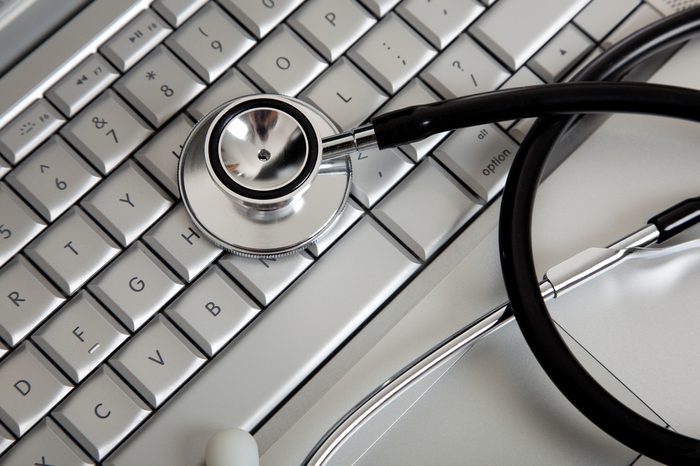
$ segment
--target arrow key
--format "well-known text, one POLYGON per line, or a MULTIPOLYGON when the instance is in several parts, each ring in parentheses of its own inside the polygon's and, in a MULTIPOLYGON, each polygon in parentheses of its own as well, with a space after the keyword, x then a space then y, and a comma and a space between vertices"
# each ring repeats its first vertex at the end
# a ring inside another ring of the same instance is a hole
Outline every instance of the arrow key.
POLYGON ((529 63, 530 68, 536 72, 539 76, 549 83, 558 81, 584 57, 588 52, 592 50, 595 44, 583 33, 579 29, 570 23, 552 39, 542 49, 529 63))
POLYGON ((178 388, 207 360, 174 326, 169 320, 160 315, 153 320, 128 343, 109 363, 154 407, 157 407, 178 388))

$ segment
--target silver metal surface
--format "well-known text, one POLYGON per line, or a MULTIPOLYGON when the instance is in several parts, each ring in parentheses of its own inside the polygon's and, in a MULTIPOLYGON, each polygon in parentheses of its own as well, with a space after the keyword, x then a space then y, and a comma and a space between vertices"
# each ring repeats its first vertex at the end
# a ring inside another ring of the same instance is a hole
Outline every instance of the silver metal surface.
POLYGON ((250 2, 249 0, 221 0, 220 3, 239 21, 249 30, 253 32, 257 38, 261 38, 269 32, 298 6, 301 4, 302 0, 280 0, 268 1, 270 0, 250 2))
POLYGON ((22 436, 48 412, 57 403, 72 389, 72 385, 41 353, 32 343, 27 341, 14 351, 0 367, 0 378, 3 382, 0 388, 0 420, 11 429, 15 436, 22 436))
MULTIPOLYGON (((124 247, 128 246, 165 213, 171 207, 172 202, 168 197, 142 170, 137 164, 130 160, 122 165, 84 199, 81 204, 88 213, 124 247)), ((171 154, 165 153, 164 157, 171 157, 171 154)))
POLYGON ((237 98, 258 93, 259 91, 242 73, 235 68, 231 68, 201 95, 188 107, 187 111, 195 121, 199 121, 210 112, 220 106, 224 102, 237 98))
POLYGON ((113 90, 108 89, 75 117, 62 129, 61 134, 94 166, 103 174, 109 173, 153 132, 150 128, 113 90))
POLYGON ((482 43, 512 69, 517 70, 555 34, 579 12, 582 8, 586 6, 589 0, 563 0, 553 3, 546 0, 533 0, 526 2, 515 0, 504 0, 498 2, 480 17, 470 29, 471 33, 482 43), (527 22, 522 20, 528 18, 527 22))
POLYGON ((421 78, 427 82, 434 90, 444 98, 453 98, 495 90, 508 79, 510 73, 471 37, 465 34, 460 34, 457 39, 434 60, 427 67, 421 74, 421 78))
POLYGON ((222 349, 224 345, 236 335, 260 312, 260 308, 218 267, 211 267, 194 283, 171 304, 165 312, 208 356, 212 356, 222 349))
POLYGON ((40 99, 30 106, 11 123, 0 131, 0 154, 12 163, 16 164, 47 139, 66 122, 64 118, 46 99, 40 99))
POLYGON ((53 417, 95 460, 100 461, 150 413, 149 407, 107 366, 103 366, 53 411, 53 417))
MULTIPOLYGON (((272 108, 261 107, 244 111, 238 114, 225 126, 218 142, 218 154, 219 162, 230 179, 236 184, 253 191, 270 191, 283 188, 288 185, 301 174, 307 162, 312 157, 318 158, 318 154, 310 154, 310 138, 315 138, 313 134, 307 135, 298 121, 286 112, 272 108)), ((275 203, 283 202, 283 199, 273 199, 275 203)), ((232 196, 237 197, 236 192, 231 192, 232 196)), ((255 199, 245 199, 252 203, 255 199)), ((319 159, 315 165, 321 165, 319 159)))
POLYGON ((244 73, 259 87, 265 92, 291 96, 295 96, 300 92, 318 75, 329 65, 307 44, 287 26, 281 26, 275 30, 250 53, 243 58, 237 66, 244 73))
POLYGON ((394 94, 431 60, 438 54, 422 37, 395 14, 391 13, 374 27, 354 46, 349 50, 348 55, 360 68, 381 85, 384 90, 390 94, 394 94))
POLYGON ((205 84, 176 57, 162 44, 141 61, 121 79, 115 83, 114 88, 148 120, 151 124, 157 128, 161 126, 195 97, 204 90, 205 84))
POLYGON ((55 135, 15 169, 7 178, 7 182, 18 191, 21 196, 29 201, 34 208, 49 222, 54 221, 102 178, 61 138, 55 135))
POLYGON ((130 336, 129 332, 124 328, 86 291, 81 291, 32 337, 33 341, 72 379, 73 383, 79 383, 111 353, 130 336))
POLYGON ((105 44, 100 50, 121 71, 125 71, 137 62, 173 31, 153 10, 145 10, 135 18, 125 27, 105 44))
POLYGON ((6 263, 41 231, 47 226, 4 182, 0 182, 0 212, 2 212, 2 223, 0 223, 0 267, 6 263))
POLYGON ((257 259, 239 256, 232 254, 226 256, 219 261, 220 265, 250 292, 253 297, 264 306, 268 305, 301 274, 312 264, 313 260, 306 252, 302 252, 278 258, 271 258, 257 259))
POLYGON ((367 124, 344 133, 340 133, 323 139, 322 144, 322 154, 324 161, 330 161, 335 159, 353 155, 357 152, 374 149, 378 146, 373 126, 371 124, 367 124))
POLYGON ((325 60, 331 63, 338 59, 355 41, 361 37, 376 23, 376 19, 364 9, 354 0, 346 0, 334 1, 330 9, 327 0, 313 0, 305 3, 303 7, 299 8, 287 22, 291 27, 321 53, 325 60))
POLYGON ((189 378, 196 369, 207 360, 174 326, 169 320, 162 315, 158 315, 110 360, 110 364, 147 400, 152 407, 157 407, 172 393, 189 378))
POLYGON ((388 99, 387 95, 363 73, 345 57, 341 57, 310 86, 303 92, 300 98, 309 101, 329 117, 344 131, 348 131, 363 123, 370 116, 388 99), (342 86, 337 85, 342 82, 342 86))
POLYGON ((32 331, 35 327, 55 310, 65 299, 24 256, 19 255, 0 270, 0 297, 2 297, 2 307, 3 311, 0 315, 0 337, 11 346, 15 346, 32 331))
POLYGON ((163 128, 137 152, 134 156, 156 180, 166 187, 169 193, 176 198, 180 196, 177 183, 177 169, 182 148, 187 137, 194 125, 191 119, 183 113, 171 120, 167 126, 163 128))
MULTIPOLYGON (((367 421, 383 407, 446 359, 514 320, 509 304, 505 303, 464 327, 403 368, 362 400, 343 416, 314 447, 305 460, 304 465, 324 465, 340 447, 367 421)), ((559 265, 561 272, 559 282, 574 287, 617 264, 604 257, 599 261, 581 261, 577 255, 559 265), (577 264, 585 262, 583 267, 567 265, 573 262, 577 264)), ((633 252, 635 248, 647 246, 655 242, 659 234, 654 225, 648 225, 609 246, 609 250, 614 254, 624 251, 633 252)), ((555 286, 546 278, 539 285, 541 296, 546 301, 560 296, 561 290, 557 291, 555 286)))
POLYGON ((155 0, 151 6, 156 11, 168 21, 173 27, 177 27, 181 25, 203 5, 208 1, 206 0, 155 0))
MULTIPOLYGON (((90 466, 94 464, 80 448, 63 431, 51 418, 45 418, 32 432, 22 439, 21 443, 11 450, 3 459, 8 465, 35 465, 38 460, 52 461, 48 465, 63 465, 90 466)), ((0 452, 3 450, 0 445, 0 452)))
POLYGON ((82 285, 122 250, 78 207, 73 207, 55 223, 42 235, 25 249, 26 255, 45 273, 57 284, 66 295, 71 295, 78 291, 82 285))
POLYGON ((167 39, 166 44, 206 82, 211 83, 222 74, 249 49, 255 45, 255 40, 237 23, 214 2, 210 2, 200 9, 186 24, 167 39))
POLYGON ((472 198, 463 187, 432 158, 428 158, 408 175, 406 181, 394 189, 373 211, 378 219, 423 261, 429 258, 466 222, 481 209, 482 205, 472 198))
POLYGON ((222 251, 203 236, 201 231, 193 224, 184 208, 180 205, 173 209, 143 236, 143 241, 173 268, 178 275, 189 283, 210 264, 222 251))
POLYGON ((444 0, 440 2, 427 2, 423 0, 406 0, 397 6, 396 11, 400 15, 426 38, 437 50, 442 50, 484 11, 485 7, 475 0, 444 0))
POLYGON ((352 194, 367 208, 371 208, 388 192, 403 179, 405 175, 413 169, 414 165, 398 148, 384 150, 372 149, 356 153, 352 156, 353 170, 353 179, 352 194))
POLYGON ((119 77, 119 73, 100 54, 92 54, 46 93, 46 97, 66 116, 72 117, 119 77))
MULTIPOLYGON (((223 190, 221 182, 212 175, 209 163, 209 141, 214 125, 228 111, 255 98, 276 100, 293 106, 309 120, 316 134, 303 136, 316 138, 317 147, 321 148, 321 138, 335 134, 335 128, 328 118, 307 104, 288 97, 267 95, 239 98, 216 109, 198 123, 185 144, 179 166, 179 185, 184 204, 198 228, 214 243, 228 250, 251 256, 272 255, 283 255, 300 249, 314 241, 339 217, 349 193, 351 185, 351 168, 349 156, 321 164, 321 158, 317 155, 314 161, 318 174, 312 173, 296 191, 270 200, 253 199, 236 193, 237 198, 232 197, 230 189, 223 190), (270 223, 276 223, 275 228, 269 228, 270 223)), ((257 159, 262 148, 270 152, 270 158, 276 150, 256 145, 249 156, 257 159)), ((295 125, 290 122, 286 134, 294 133, 295 125)), ((268 161, 254 160, 257 164, 264 165, 268 161)), ((260 187, 256 182, 246 186, 260 187)), ((289 180, 294 174, 288 174, 284 179, 289 180)), ((245 136, 235 144, 243 143, 245 136)))
POLYGON ((184 286, 139 240, 115 261, 88 285, 88 289, 117 316, 124 326, 133 332, 140 328, 144 324, 184 286))

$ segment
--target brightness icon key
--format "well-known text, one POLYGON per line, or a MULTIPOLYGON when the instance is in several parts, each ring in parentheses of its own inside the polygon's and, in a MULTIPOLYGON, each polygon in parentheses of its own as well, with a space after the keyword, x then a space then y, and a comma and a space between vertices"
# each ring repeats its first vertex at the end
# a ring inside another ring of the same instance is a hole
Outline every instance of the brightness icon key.
POLYGON ((20 161, 65 123, 64 117, 45 99, 39 99, 30 106, 0 132, 0 154, 14 165, 20 161))

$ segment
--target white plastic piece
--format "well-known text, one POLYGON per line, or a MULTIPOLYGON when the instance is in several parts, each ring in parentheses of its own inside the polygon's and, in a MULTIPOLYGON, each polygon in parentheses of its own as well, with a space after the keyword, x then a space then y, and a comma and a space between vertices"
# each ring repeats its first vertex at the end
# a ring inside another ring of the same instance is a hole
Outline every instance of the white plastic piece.
POLYGON ((247 432, 241 429, 231 429, 219 432, 212 437, 207 444, 205 460, 207 466, 259 466, 259 456, 257 444, 253 436, 247 432))

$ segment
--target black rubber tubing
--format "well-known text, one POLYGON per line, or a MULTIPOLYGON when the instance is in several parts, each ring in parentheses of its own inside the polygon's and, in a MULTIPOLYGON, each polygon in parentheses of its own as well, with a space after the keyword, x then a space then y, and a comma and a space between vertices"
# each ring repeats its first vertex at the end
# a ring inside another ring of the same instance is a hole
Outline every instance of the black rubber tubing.
MULTIPOLYGON (((577 120, 579 116, 563 117, 551 116, 570 113, 627 112, 661 115, 699 121, 698 91, 664 86, 624 83, 612 87, 599 83, 585 83, 582 88, 573 83, 529 89, 515 89, 400 110, 372 119, 380 147, 391 147, 447 130, 487 122, 534 116, 547 116, 537 120, 521 145, 511 167, 502 200, 499 228, 499 244, 503 274, 511 306, 524 337, 542 367, 561 392, 588 418, 608 434, 646 456, 668 464, 700 464, 700 441, 674 432, 644 418, 614 398, 591 377, 569 350, 553 323, 540 293, 532 255, 531 225, 535 196, 545 164, 555 145, 577 120), (577 89, 586 95, 575 95, 577 89), (547 88, 556 90, 551 96, 547 88), (663 102, 662 95, 671 99, 663 102)), ((632 68, 651 56, 700 35, 700 8, 693 8, 661 20, 637 32, 605 52, 574 77, 574 82, 618 80, 632 68)), ((662 237, 670 232, 673 218, 651 218, 660 222, 662 237)))
MULTIPOLYGON (((576 117, 558 118, 549 117, 538 120, 529 132, 513 162, 503 196, 499 226, 499 244, 503 274, 512 308, 522 333, 541 366, 561 392, 589 419, 608 434, 642 454, 666 464, 700 464, 700 441, 680 434, 654 423, 636 413, 607 392, 579 363, 559 334, 541 297, 534 266, 531 239, 531 223, 536 190, 547 158, 555 145, 576 120, 576 117)), ((649 56, 674 46, 700 34, 700 9, 696 8, 664 19, 634 34, 602 55, 574 79, 587 81, 617 79, 649 56)))

